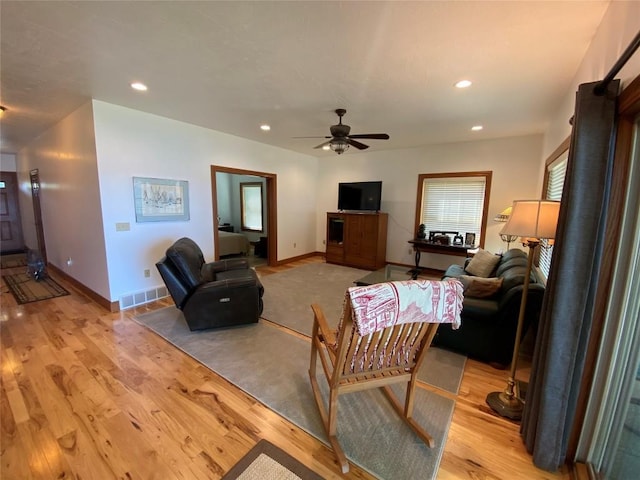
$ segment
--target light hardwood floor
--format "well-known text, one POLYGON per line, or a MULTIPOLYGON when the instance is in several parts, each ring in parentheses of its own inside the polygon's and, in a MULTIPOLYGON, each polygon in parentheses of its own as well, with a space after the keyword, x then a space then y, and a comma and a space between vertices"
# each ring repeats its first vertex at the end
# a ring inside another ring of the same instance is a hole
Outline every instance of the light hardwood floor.
MULTIPOLYGON (((172 304, 166 299, 113 315, 60 280, 72 295, 19 306, 3 284, 1 300, 1 451, 0 477, 6 479, 63 479, 71 478, 94 479, 218 479, 262 438, 271 441, 326 478, 343 478, 331 451, 325 445, 242 392, 133 320, 132 316, 172 304)), ((438 479, 569 479, 567 472, 552 474, 535 468, 519 437, 519 425, 494 415, 484 401, 487 393, 504 388, 507 373, 469 359, 465 371, 439 472, 438 479)), ((311 262, 324 261, 319 256, 274 268, 260 267, 260 275, 267 275, 311 262)), ((346 478, 371 478, 367 473, 353 465, 346 478)))

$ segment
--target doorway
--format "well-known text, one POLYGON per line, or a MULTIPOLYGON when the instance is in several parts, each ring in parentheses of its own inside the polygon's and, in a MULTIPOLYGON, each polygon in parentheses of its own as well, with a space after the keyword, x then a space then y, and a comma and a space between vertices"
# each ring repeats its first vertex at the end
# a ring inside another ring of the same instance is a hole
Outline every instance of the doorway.
POLYGON ((24 243, 18 197, 18 187, 17 174, 14 172, 0 172, 0 253, 4 254, 19 253, 24 252, 24 243))
POLYGON ((264 233, 260 239, 263 245, 258 244, 255 248, 263 248, 267 258, 267 265, 272 266, 277 265, 277 207, 276 203, 277 181, 277 176, 271 173, 248 170, 212 165, 211 172, 212 203, 214 230, 213 234, 215 246, 215 259, 220 260, 220 248, 219 231, 228 229, 228 225, 221 225, 220 211, 218 207, 218 194, 219 190, 217 182, 217 174, 221 173, 244 176, 250 176, 259 177, 265 180, 266 184, 266 200, 265 204, 266 226, 264 233))

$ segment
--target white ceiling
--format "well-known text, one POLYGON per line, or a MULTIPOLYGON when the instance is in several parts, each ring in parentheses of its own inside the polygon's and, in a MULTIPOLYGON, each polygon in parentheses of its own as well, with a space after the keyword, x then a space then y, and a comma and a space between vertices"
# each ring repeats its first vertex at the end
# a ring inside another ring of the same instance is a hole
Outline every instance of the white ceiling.
POLYGON ((8 107, 1 124, 2 153, 14 152, 91 98, 155 114, 312 155, 336 155, 312 149, 323 139, 295 139, 291 137, 328 135, 330 125, 338 122, 334 109, 347 108, 344 123, 351 125, 351 133, 389 133, 390 140, 365 140, 372 150, 411 147, 428 144, 541 133, 565 94, 610 1, 462 1, 384 2, 276 1, 34 2, 1 0, 0 104, 8 107), (129 85, 132 81, 143 81, 150 89, 144 93, 134 92, 129 85), (452 84, 463 78, 475 82, 466 90, 455 89, 452 84), (269 133, 258 129, 263 122, 272 125, 269 133), (481 132, 469 131, 477 123, 485 126, 481 132))

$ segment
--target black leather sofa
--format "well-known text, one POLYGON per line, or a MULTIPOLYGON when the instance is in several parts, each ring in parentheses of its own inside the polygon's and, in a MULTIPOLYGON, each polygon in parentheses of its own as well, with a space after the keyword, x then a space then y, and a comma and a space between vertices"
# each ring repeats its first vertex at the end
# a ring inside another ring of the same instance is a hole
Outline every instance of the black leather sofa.
MULTIPOLYGON (((502 277, 502 285, 498 293, 489 298, 475 298, 465 295, 461 317, 461 328, 453 331, 449 325, 440 326, 432 344, 465 354, 472 358, 489 363, 498 368, 506 368, 511 364, 525 276, 527 268, 527 254, 517 248, 503 253, 491 277, 502 277)), ((537 325, 545 289, 533 270, 531 274, 521 340, 525 338, 528 329, 533 325, 537 325)), ((462 275, 470 275, 464 270, 471 259, 467 259, 464 266, 452 265, 445 272, 443 278, 458 278, 462 275)))
POLYGON ((262 297, 264 289, 255 272, 244 259, 234 259, 205 263, 202 251, 193 240, 183 237, 168 248, 165 255, 156 265, 176 305, 183 313, 190 330, 196 330, 245 324, 257 322, 263 309, 262 297))

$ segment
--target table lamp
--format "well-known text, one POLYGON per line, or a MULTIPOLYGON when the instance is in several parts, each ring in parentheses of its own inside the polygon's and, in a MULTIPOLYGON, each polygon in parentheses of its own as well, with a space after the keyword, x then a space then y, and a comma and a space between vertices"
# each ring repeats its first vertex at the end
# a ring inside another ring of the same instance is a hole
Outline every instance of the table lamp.
POLYGON ((560 205, 559 201, 543 200, 521 200, 513 202, 512 211, 500 234, 522 237, 523 246, 529 246, 527 267, 524 281, 510 372, 506 389, 502 392, 490 392, 486 399, 487 404, 499 415, 516 420, 521 420, 523 408, 523 401, 515 395, 514 389, 521 334, 526 308, 527 297, 534 254, 542 239, 554 239, 555 235, 560 205))

